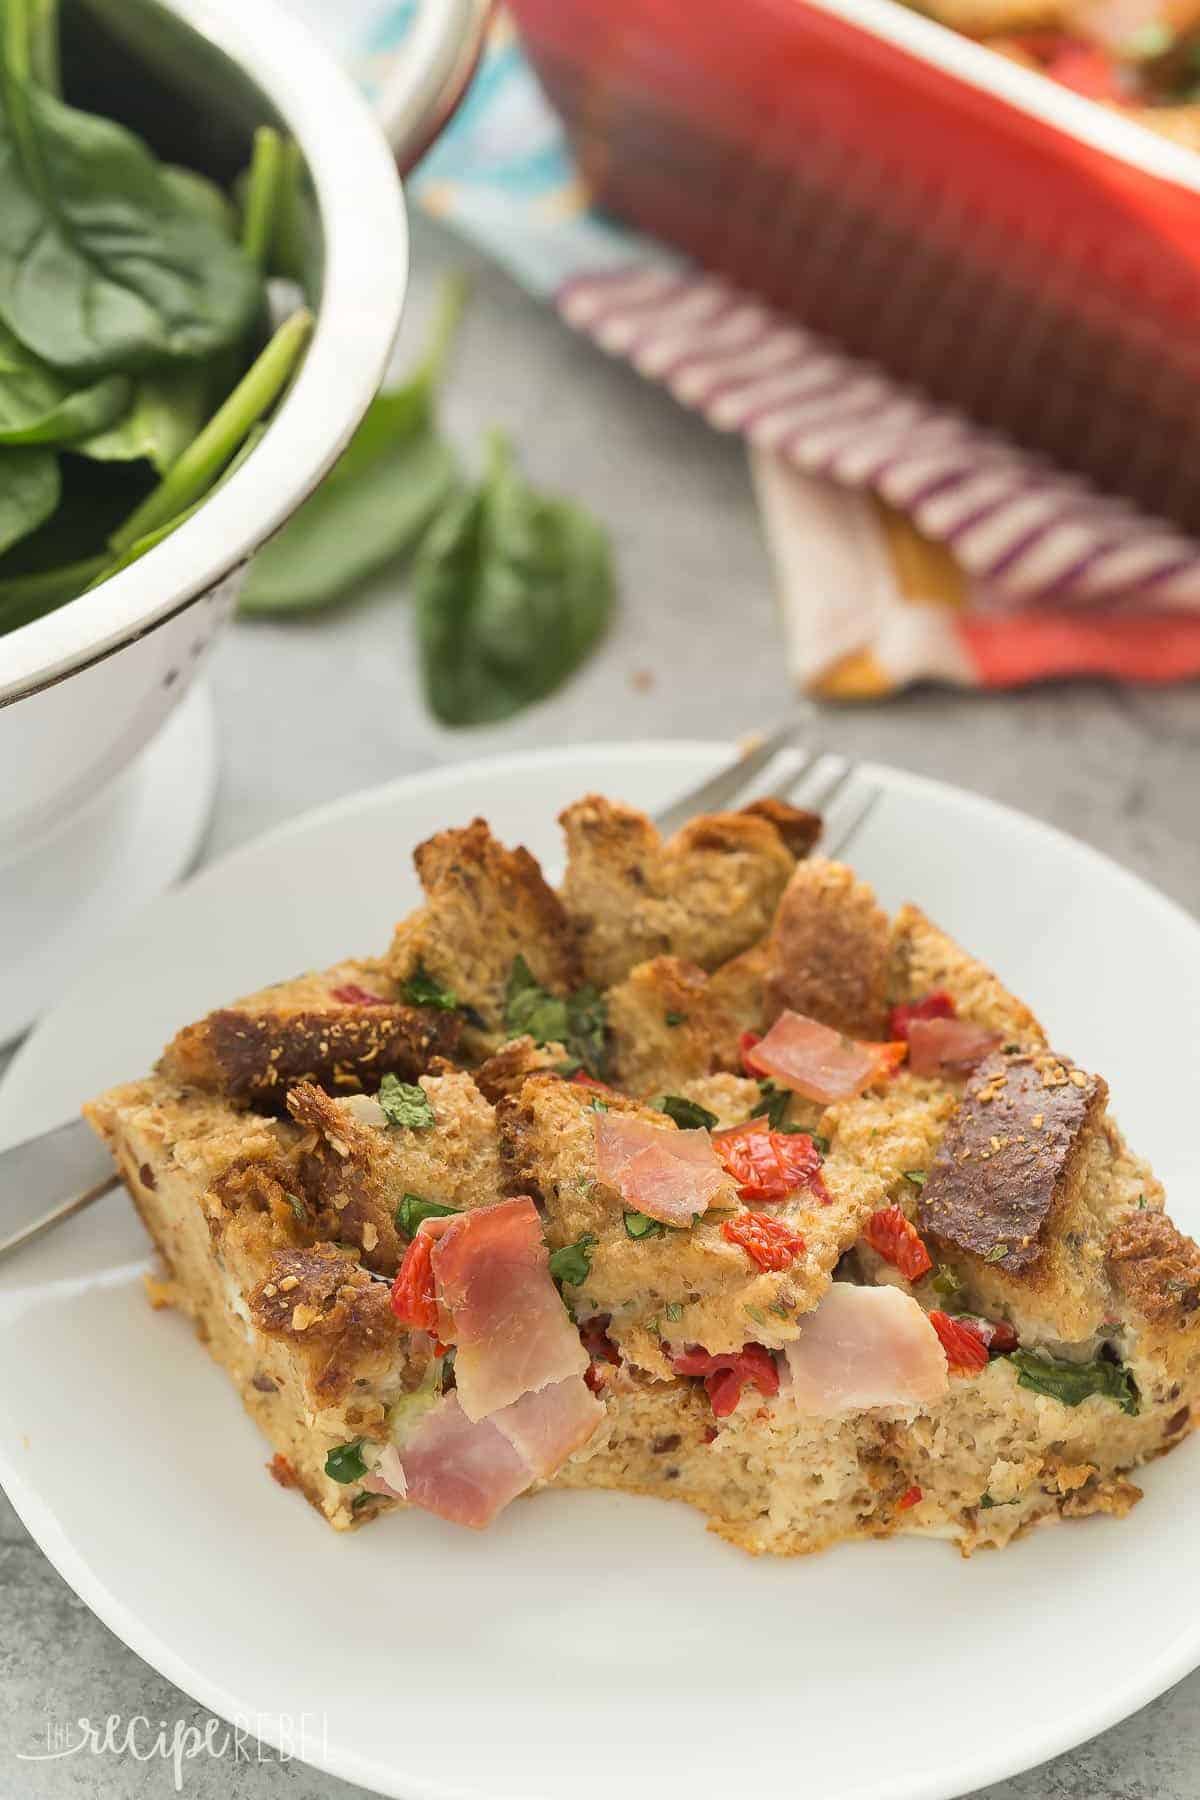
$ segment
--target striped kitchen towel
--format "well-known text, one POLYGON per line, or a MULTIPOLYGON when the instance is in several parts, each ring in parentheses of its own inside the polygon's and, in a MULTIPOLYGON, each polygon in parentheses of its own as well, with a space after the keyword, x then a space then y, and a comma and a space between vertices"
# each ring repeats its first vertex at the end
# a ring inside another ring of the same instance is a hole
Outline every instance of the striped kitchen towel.
MULTIPOLYGON (((484 248, 605 351, 626 360, 716 427, 746 437, 774 560, 791 668, 805 689, 843 697, 875 696, 921 678, 978 686, 1010 686, 1075 674, 1164 683, 1200 675, 1200 545, 909 391, 654 241, 590 209, 561 127, 537 85, 510 23, 501 15, 468 100, 410 184, 421 204, 484 248)), ((349 0, 338 9, 343 49, 370 88, 403 41, 412 6, 387 0, 349 0)), ((295 0, 322 27, 318 0, 295 0)))

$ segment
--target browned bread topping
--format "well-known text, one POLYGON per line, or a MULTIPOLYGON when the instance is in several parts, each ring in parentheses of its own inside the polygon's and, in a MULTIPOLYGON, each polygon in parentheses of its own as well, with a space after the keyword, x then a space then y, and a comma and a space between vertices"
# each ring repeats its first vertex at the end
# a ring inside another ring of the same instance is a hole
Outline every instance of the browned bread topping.
POLYGON ((970 1080, 962 1100, 950 1120, 925 1182, 918 1215, 921 1231, 1012 1273, 1029 1269, 1042 1256, 1044 1231, 1063 1195, 1086 1126, 1102 1111, 1107 1095, 1106 1083, 1051 1052, 1007 1054, 1001 1050, 988 1057, 970 1080))

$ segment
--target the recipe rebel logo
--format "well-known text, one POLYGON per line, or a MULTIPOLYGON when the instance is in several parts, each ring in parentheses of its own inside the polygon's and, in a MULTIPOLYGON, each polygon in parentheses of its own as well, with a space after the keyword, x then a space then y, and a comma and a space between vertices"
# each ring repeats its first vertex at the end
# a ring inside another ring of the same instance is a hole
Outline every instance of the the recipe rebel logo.
POLYGON ((261 1713, 246 1717, 237 1714, 230 1723, 207 1714, 197 1722, 111 1714, 96 1721, 84 1715, 71 1721, 47 1718, 43 1746, 15 1754, 23 1762, 42 1762, 84 1757, 111 1757, 142 1763, 162 1763, 169 1769, 175 1793, 183 1793, 186 1765, 205 1759, 245 1764, 321 1761, 327 1746, 327 1720, 324 1714, 261 1713))

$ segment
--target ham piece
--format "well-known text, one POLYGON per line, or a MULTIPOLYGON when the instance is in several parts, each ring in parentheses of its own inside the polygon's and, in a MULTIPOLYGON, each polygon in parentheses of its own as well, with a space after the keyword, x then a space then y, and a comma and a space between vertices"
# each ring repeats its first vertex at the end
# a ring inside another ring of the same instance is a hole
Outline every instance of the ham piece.
POLYGON ((436 1224, 436 1239, 431 1256, 439 1313, 445 1321, 442 1337, 456 1346, 455 1383, 462 1411, 470 1421, 483 1420, 526 1395, 585 1372, 589 1360, 550 1274, 539 1216, 531 1198, 521 1197, 421 1225, 422 1232, 436 1224))
POLYGON ((914 1018, 908 1025, 909 1066, 914 1073, 920 1075, 968 1073, 1001 1043, 1001 1035, 966 1020, 943 1018, 914 1018))
POLYGON ((814 1312, 801 1321, 799 1338, 786 1347, 792 1396, 800 1413, 825 1418, 882 1406, 921 1407, 940 1399, 948 1388, 948 1362, 933 1326, 915 1299, 892 1286, 863 1287, 836 1281, 814 1312))
POLYGON ((756 1073, 767 1076, 804 1097, 825 1105, 853 1097, 901 1063, 905 1053, 904 1044, 872 1043, 852 1039, 800 1013, 784 1011, 763 1038, 745 1049, 745 1063, 756 1073))
POLYGON ((595 1131, 598 1179, 618 1192, 627 1207, 667 1224, 686 1228, 723 1190, 732 1197, 730 1179, 717 1157, 707 1130, 661 1128, 643 1119, 605 1112, 596 1114, 595 1131))
POLYGON ((487 1418, 471 1421, 453 1391, 421 1417, 404 1445, 386 1448, 377 1469, 363 1484, 370 1491, 404 1499, 451 1522, 481 1530, 536 1479, 551 1476, 571 1454, 590 1438, 606 1411, 577 1375, 530 1394, 487 1418))

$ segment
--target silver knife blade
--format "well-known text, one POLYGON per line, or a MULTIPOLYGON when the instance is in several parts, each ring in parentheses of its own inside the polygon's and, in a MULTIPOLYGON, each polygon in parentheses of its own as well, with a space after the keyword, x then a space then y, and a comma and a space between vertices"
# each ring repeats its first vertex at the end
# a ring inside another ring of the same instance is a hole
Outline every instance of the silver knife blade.
POLYGON ((74 1215, 120 1183, 110 1156, 87 1124, 81 1117, 0 1152, 0 1260, 63 1220, 74 1215))

